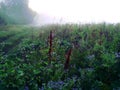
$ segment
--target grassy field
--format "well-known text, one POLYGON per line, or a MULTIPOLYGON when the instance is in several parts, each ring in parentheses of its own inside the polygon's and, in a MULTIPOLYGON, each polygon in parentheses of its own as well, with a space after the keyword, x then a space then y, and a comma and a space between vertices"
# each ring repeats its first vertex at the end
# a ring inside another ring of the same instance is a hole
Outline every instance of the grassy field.
POLYGON ((77 25, 73 24, 69 25, 50 25, 41 27, 23 26, 0 26, 0 90, 114 90, 119 90, 120 88, 120 31, 120 24, 108 24, 103 23, 99 24, 95 24, 77 25))

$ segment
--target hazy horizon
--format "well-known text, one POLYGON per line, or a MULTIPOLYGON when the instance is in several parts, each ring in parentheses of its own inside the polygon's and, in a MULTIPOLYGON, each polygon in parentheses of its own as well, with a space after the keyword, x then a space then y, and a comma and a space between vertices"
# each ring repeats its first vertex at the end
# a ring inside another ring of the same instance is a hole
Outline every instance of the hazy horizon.
POLYGON ((32 10, 36 11, 39 15, 36 16, 34 22, 35 23, 39 24, 44 23, 69 23, 67 22, 76 23, 99 23, 103 22, 110 23, 119 23, 120 21, 120 14, 119 10, 120 6, 119 3, 120 1, 118 0, 89 0, 91 1, 85 0, 29 0, 29 6, 32 10))
MULTIPOLYGON (((118 0, 85 0, 29 0, 28 7, 29 5, 29 8, 38 13, 37 14, 36 17, 35 15, 33 22, 31 23, 37 25, 52 24, 57 23, 61 24, 70 23, 84 24, 89 23, 100 23, 104 22, 109 23, 120 23, 120 14, 119 10, 120 6, 119 3, 120 1, 118 0)), ((0 2, 4 1, 5 0, 0 0, 0 2)))

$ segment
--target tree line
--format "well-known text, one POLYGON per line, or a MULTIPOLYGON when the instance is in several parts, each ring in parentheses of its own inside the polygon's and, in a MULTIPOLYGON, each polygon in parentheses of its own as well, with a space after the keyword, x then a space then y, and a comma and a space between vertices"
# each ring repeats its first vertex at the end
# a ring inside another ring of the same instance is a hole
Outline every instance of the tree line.
POLYGON ((2 0, 4 1, 0 2, 0 25, 13 24, 30 24, 33 20, 33 19, 36 14, 36 12, 32 11, 28 6, 28 0, 2 0))

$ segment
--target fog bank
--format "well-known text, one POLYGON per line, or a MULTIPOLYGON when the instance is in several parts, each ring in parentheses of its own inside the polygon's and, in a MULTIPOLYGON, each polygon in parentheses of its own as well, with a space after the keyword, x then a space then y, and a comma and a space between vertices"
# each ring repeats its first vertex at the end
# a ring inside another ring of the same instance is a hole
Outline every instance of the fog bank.
POLYGON ((103 22, 112 23, 119 23, 120 21, 120 11, 119 13, 120 4, 119 6, 120 1, 118 0, 29 0, 29 6, 30 8, 40 14, 36 16, 34 20, 34 23, 39 24, 57 23, 99 23, 103 22))

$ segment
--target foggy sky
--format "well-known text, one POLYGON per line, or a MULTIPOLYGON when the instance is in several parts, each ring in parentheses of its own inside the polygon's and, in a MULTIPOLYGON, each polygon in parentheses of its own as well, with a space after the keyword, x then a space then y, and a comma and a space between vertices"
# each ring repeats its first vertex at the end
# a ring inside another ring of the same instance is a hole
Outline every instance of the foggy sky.
MULTIPOLYGON (((99 23, 103 22, 114 23, 119 23, 120 21, 120 14, 119 10, 120 6, 119 3, 120 1, 118 0, 29 0, 29 7, 34 11, 38 13, 35 17, 33 21, 33 24, 44 24, 61 23, 94 23, 99 23)), ((0 0, 1 3, 4 0, 0 0)))
POLYGON ((48 23, 57 22, 64 23, 68 22, 77 23, 99 23, 103 22, 114 23, 119 23, 120 21, 120 13, 119 11, 120 7, 119 2, 120 4, 120 0, 28 0, 32 3, 30 3, 30 8, 34 10, 39 13, 39 16, 36 16, 35 19, 36 23, 48 23))

